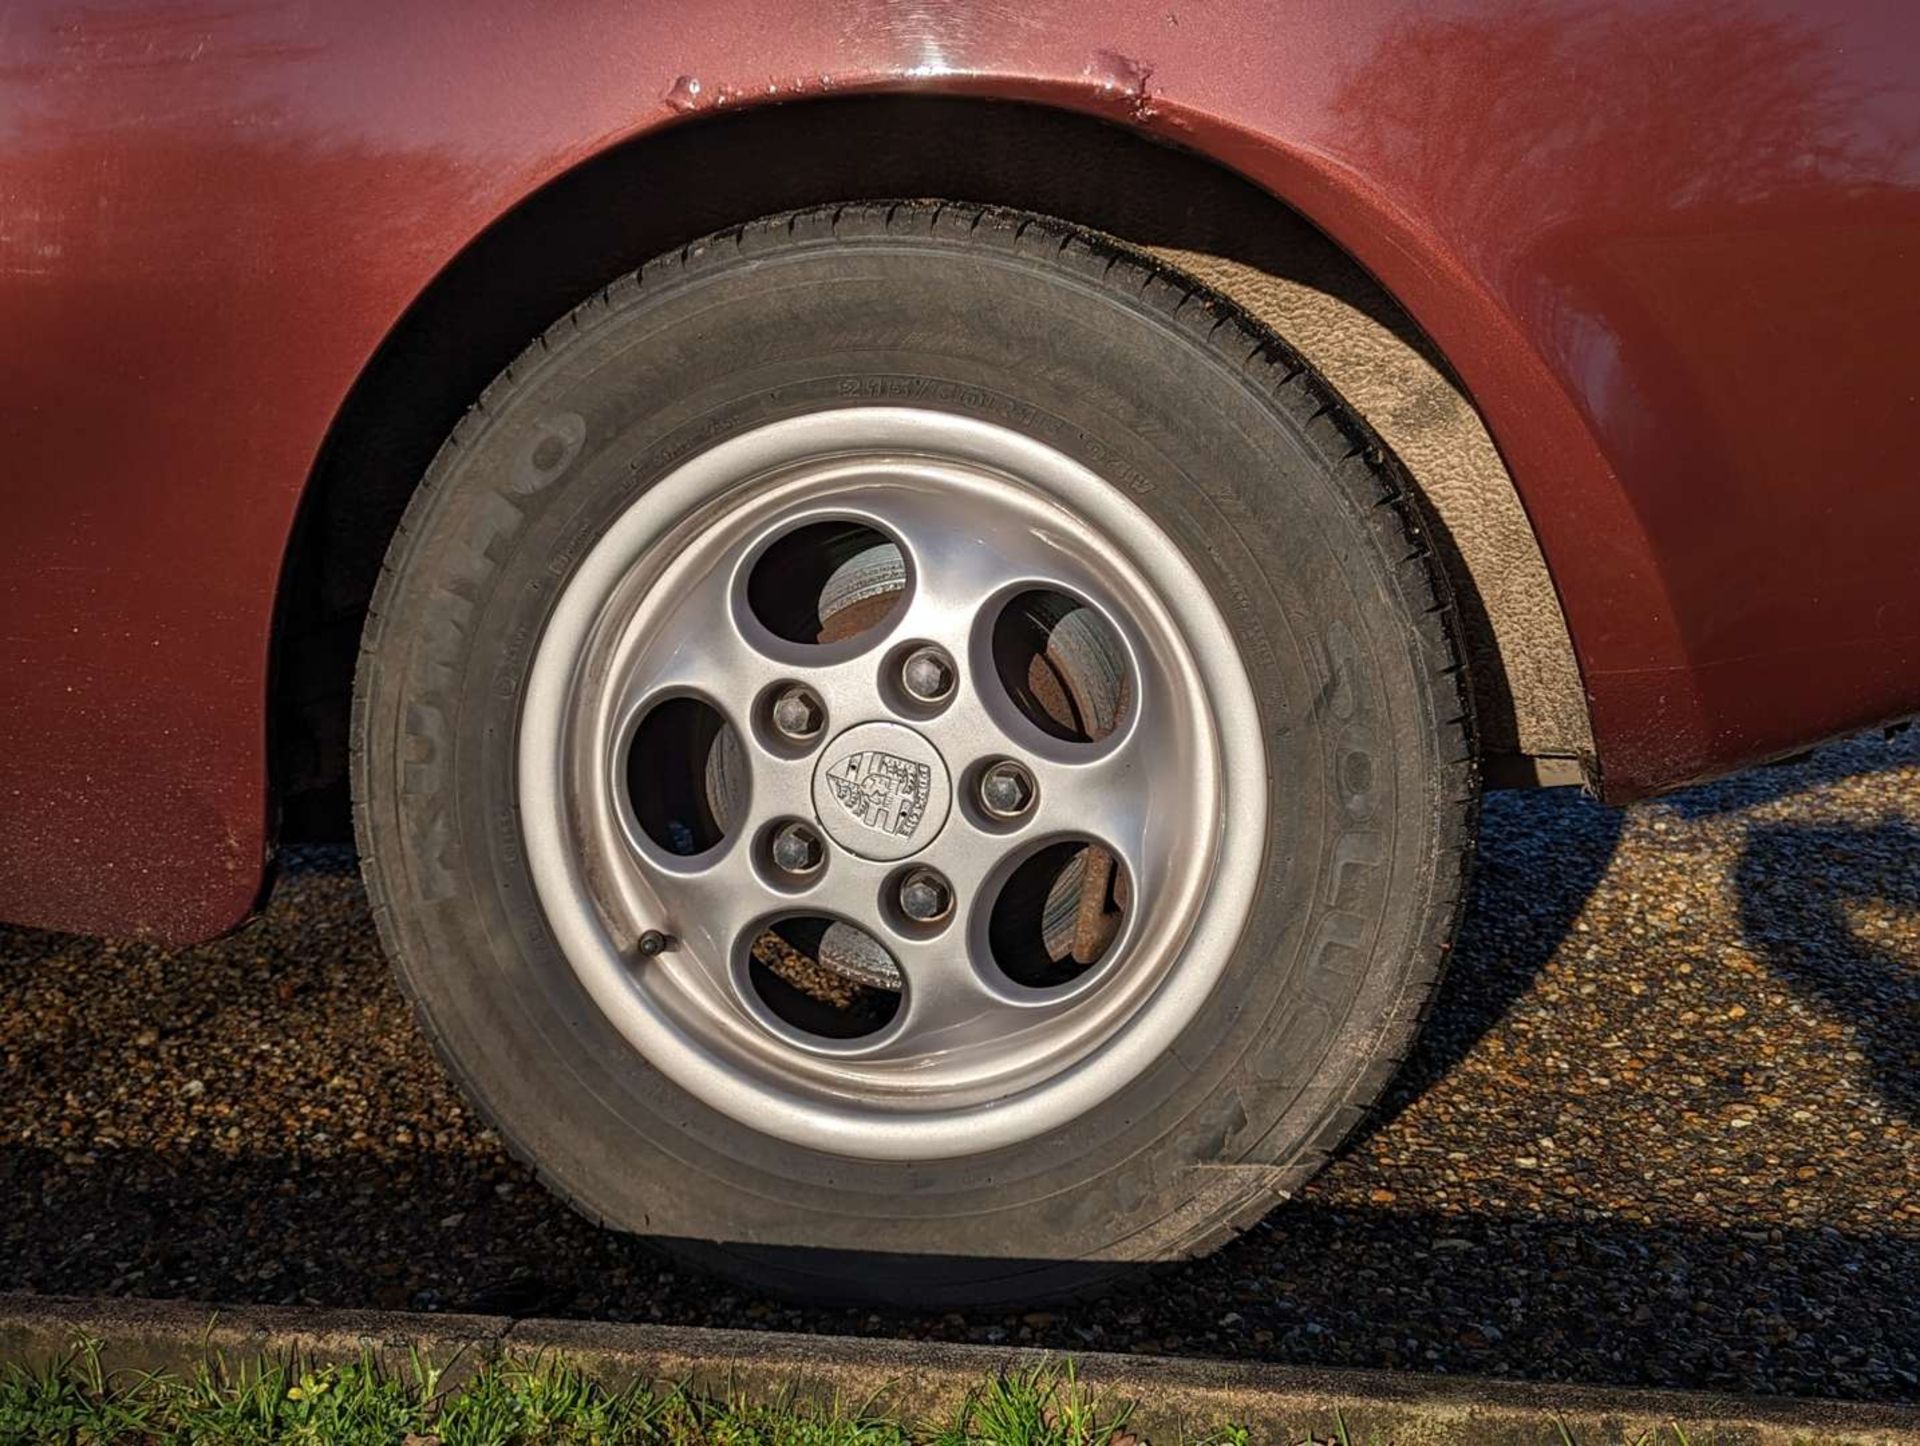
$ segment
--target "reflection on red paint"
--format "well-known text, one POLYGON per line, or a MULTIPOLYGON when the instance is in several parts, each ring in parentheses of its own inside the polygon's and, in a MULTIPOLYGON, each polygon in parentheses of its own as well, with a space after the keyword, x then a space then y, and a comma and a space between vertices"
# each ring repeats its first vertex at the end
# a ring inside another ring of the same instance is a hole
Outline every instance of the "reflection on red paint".
POLYGON ((1919 431, 1920 15, 1892 3, 1526 0, 1418 7, 1395 0, 1058 3, 720 0, 700 6, 425 4, 26 0, 0 21, 0 479, 0 918, 188 938, 232 923, 253 901, 269 842, 264 705, 275 592, 301 490, 341 402, 395 320, 466 243, 539 187, 605 147, 721 109, 872 90, 993 96, 1070 107, 1202 151, 1283 196, 1351 250, 1416 317, 1472 391, 1519 482, 1571 620, 1610 787, 1625 796, 1920 707, 1920 496, 1906 458, 1919 431))

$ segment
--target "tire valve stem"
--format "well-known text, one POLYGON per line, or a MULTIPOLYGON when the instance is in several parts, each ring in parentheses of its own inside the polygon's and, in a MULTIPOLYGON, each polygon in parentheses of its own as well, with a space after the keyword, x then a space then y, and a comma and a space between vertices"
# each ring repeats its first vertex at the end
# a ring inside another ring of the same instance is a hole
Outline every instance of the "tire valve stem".
POLYGON ((678 942, 675 937, 657 930, 649 929, 641 934, 638 941, 638 951, 643 958, 653 958, 676 948, 678 942))

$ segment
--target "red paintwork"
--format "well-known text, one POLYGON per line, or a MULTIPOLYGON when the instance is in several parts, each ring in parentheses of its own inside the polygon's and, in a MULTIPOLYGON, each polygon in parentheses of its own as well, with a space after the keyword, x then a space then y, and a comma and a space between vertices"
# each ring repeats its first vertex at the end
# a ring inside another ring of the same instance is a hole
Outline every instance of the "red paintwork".
POLYGON ((1515 474, 1566 602, 1610 792, 1625 798, 1920 708, 1920 497, 1908 451, 1920 427, 1920 16, 1903 0, 1719 0, 1274 3, 1270 0, 980 0, 711 0, 703 5, 503 0, 66 4, 0 6, 0 917, 64 927, 189 939, 230 925, 252 906, 269 846, 263 714, 272 609, 286 537, 318 446, 358 370, 436 269, 508 206, 587 155, 700 108, 866 88, 972 91, 1089 110, 1207 153, 1292 203, 1355 253, 1427 329, 1469 386, 1515 474))

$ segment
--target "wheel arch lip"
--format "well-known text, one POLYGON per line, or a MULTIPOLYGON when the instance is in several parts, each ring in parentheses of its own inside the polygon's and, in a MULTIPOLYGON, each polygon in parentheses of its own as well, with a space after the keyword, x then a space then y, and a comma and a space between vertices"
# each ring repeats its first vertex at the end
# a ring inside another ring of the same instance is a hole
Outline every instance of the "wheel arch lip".
MULTIPOLYGON (((1090 118, 1189 154, 1295 212, 1370 273, 1437 347, 1439 363, 1456 378, 1487 426, 1547 561, 1562 617, 1572 630, 1575 609, 1609 618, 1605 631, 1618 636, 1622 617, 1633 619, 1634 647, 1674 668, 1684 652, 1659 560, 1590 427, 1515 319, 1466 265, 1458 247, 1340 158, 1283 132, 1265 131, 1162 89, 1154 66, 1099 48, 1081 70, 1042 75, 1016 69, 931 67, 923 61, 860 72, 804 71, 785 82, 734 85, 718 70, 691 95, 677 72, 656 103, 587 145, 554 154, 491 194, 463 234, 450 239, 366 343, 354 385, 364 382, 380 353, 457 261, 499 225, 584 169, 614 154, 741 116, 769 118, 847 100, 972 100, 1090 118), (1584 566, 1599 539, 1608 561, 1569 588, 1555 559, 1584 566), (1547 551, 1549 519, 1557 519, 1564 543, 1547 551)), ((1634 794, 1668 781, 1623 766, 1606 770, 1610 781, 1634 794)), ((348 387, 316 451, 308 491, 348 404, 348 387)), ((1603 744, 1579 761, 1594 784, 1615 750, 1603 744)), ((1590 661, 1582 640, 1604 631, 1596 625, 1574 635, 1575 664, 1584 676, 1590 661)), ((1686 715, 1687 689, 1675 685, 1668 702, 1686 715)), ((1588 709, 1600 702, 1583 686, 1588 709)))

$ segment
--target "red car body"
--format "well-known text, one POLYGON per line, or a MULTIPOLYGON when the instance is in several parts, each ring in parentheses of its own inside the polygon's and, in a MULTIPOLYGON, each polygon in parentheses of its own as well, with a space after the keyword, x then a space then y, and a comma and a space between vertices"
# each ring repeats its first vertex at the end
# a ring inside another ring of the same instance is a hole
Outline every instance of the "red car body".
POLYGON ((1920 710, 1920 498, 1912 458, 1920 420, 1920 16, 1903 0, 1720 0, 1275 3, 1096 0, 1030 5, 889 0, 387 4, 26 1, 0 14, 0 917, 46 926, 193 940, 233 925, 259 898, 275 839, 267 705, 290 541, 323 444, 384 339, 462 250, 532 195, 599 154, 743 110, 873 92, 982 96, 1089 114, 1205 156, 1295 208, 1358 260, 1419 324, 1478 407, 1517 485, 1558 593, 1581 671, 1604 792, 1625 800, 1920 710))

